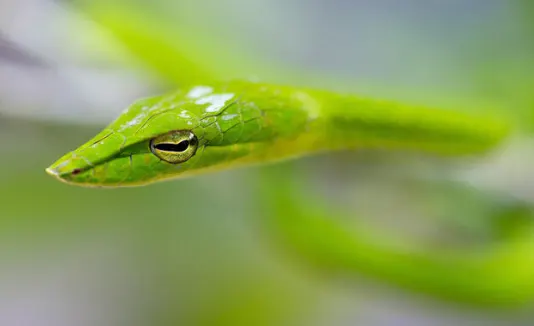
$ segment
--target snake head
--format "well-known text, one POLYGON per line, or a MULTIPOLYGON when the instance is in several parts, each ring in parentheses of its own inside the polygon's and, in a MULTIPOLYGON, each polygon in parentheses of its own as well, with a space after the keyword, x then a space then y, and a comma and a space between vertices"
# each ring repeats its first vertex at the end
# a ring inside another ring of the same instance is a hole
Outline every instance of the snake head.
MULTIPOLYGON (((113 187, 143 185, 157 181, 187 176, 251 159, 251 155, 260 160, 276 139, 296 133, 298 124, 287 128, 287 109, 294 101, 279 101, 271 89, 266 88, 255 97, 245 96, 241 85, 226 84, 221 86, 198 86, 171 94, 139 100, 123 111, 119 117, 96 136, 78 148, 64 156, 45 170, 46 172, 64 182, 85 186, 113 187), (257 103, 261 98, 270 110, 259 109, 257 103), (281 112, 276 108, 286 108, 281 112)), ((305 121, 305 115, 303 110, 301 114, 289 115, 298 121, 305 121)))

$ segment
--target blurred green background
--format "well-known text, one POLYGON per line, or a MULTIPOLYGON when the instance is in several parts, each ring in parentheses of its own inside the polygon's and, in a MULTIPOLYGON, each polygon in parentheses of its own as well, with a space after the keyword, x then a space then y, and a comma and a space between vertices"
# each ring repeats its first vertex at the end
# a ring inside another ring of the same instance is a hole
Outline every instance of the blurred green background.
POLYGON ((534 125, 534 8, 531 1, 470 0, 434 1, 208 0, 94 1, 0 0, 0 141, 1 145, 0 194, 0 325, 330 325, 530 325, 534 324, 534 223, 531 132, 534 125), (377 152, 342 153, 308 158, 274 165, 245 168, 139 188, 108 190, 79 188, 62 184, 44 174, 44 169, 61 155, 85 142, 134 100, 193 83, 230 78, 251 78, 300 86, 311 86, 403 101, 478 111, 497 111, 516 120, 518 134, 489 157, 466 161, 377 152))

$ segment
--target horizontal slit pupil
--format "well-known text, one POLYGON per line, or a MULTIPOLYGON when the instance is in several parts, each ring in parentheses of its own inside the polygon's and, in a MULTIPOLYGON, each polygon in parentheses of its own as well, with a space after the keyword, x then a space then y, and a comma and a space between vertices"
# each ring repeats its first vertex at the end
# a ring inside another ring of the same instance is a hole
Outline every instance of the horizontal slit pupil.
POLYGON ((189 141, 187 140, 183 140, 185 141, 182 141, 177 144, 167 143, 163 143, 155 145, 154 147, 158 150, 170 152, 182 152, 186 150, 189 146, 189 141))

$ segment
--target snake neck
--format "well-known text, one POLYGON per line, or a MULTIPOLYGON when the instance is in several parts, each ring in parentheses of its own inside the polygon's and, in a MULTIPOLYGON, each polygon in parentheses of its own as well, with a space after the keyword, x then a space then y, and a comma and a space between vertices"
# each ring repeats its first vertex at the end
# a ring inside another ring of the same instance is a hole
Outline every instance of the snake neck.
POLYGON ((487 151, 493 148, 504 139, 508 132, 508 124, 496 118, 484 116, 472 115, 457 111, 401 105, 393 102, 365 99, 354 96, 346 96, 324 92, 317 92, 314 96, 316 106, 310 109, 310 116, 316 116, 315 129, 317 134, 322 135, 316 140, 315 147, 326 149, 353 149, 357 148, 413 150, 449 155, 473 154, 487 151))

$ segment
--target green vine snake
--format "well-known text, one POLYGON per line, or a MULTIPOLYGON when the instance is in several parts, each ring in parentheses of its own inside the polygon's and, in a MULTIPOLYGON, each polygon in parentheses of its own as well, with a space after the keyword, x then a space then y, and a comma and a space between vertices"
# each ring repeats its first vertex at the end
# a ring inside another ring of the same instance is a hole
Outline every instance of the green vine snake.
POLYGON ((154 182, 252 164, 278 161, 326 151, 372 148, 395 150, 414 150, 443 155, 460 155, 482 153, 496 146, 508 132, 507 124, 499 119, 446 110, 439 110, 400 105, 392 102, 373 100, 326 91, 265 84, 240 80, 189 87, 172 93, 139 100, 123 111, 121 115, 94 138, 61 158, 45 171, 67 183, 85 186, 111 187, 147 185, 154 182))
MULTIPOLYGON (((176 92, 139 100, 129 107, 100 133, 47 168, 48 173, 66 183, 84 186, 107 187, 139 186, 209 172, 339 150, 377 149, 425 152, 429 154, 460 156, 477 156, 495 149, 509 134, 514 124, 497 117, 412 106, 326 91, 251 82, 241 80, 203 84, 207 80, 243 75, 232 73, 241 66, 243 57, 233 66, 225 61, 216 67, 231 67, 212 76, 211 68, 192 64, 199 53, 212 53, 187 42, 189 38, 179 35, 177 30, 163 24, 161 19, 143 19, 144 13, 130 5, 113 8, 116 3, 92 1, 92 16, 104 24, 128 49, 166 80, 183 87, 176 92)), ((396 284, 440 297, 469 303, 503 305, 531 302, 534 295, 532 243, 532 233, 528 230, 519 236, 501 241, 481 252, 462 249, 454 252, 421 249, 410 251, 390 246, 388 237, 375 233, 371 237, 367 228, 355 231, 331 216, 341 214, 316 198, 311 206, 309 198, 301 198, 285 176, 262 174, 262 178, 276 186, 264 186, 262 198, 270 196, 265 208, 265 217, 273 231, 300 256, 319 266, 357 273, 364 272, 396 284)), ((494 214, 508 213, 507 220, 515 213, 504 207, 494 214)), ((218 58, 225 47, 215 48, 218 58)), ((235 58, 237 54, 233 51, 226 57, 235 58)))

